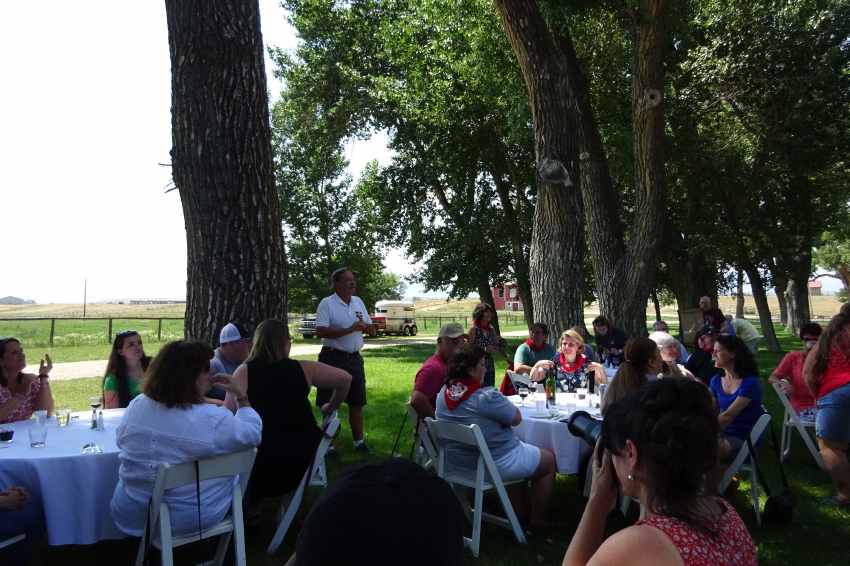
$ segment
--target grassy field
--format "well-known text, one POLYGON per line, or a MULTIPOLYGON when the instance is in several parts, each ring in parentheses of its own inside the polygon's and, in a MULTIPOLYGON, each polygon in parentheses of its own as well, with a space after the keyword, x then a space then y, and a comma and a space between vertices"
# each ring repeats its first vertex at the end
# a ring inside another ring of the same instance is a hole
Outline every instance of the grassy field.
MULTIPOLYGON (((847 563, 847 542, 850 538, 850 520, 847 514, 818 507, 817 497, 832 494, 832 487, 827 475, 818 469, 800 440, 795 436, 791 456, 785 467, 798 500, 794 524, 789 527, 756 527, 748 498, 748 482, 742 482, 734 502, 758 545, 761 564, 774 565, 801 564, 838 565, 847 563)), ((375 459, 389 457, 402 418, 415 372, 424 359, 432 353, 432 346, 406 345, 364 352, 370 404, 366 410, 367 439, 375 459)), ((527 564, 559 564, 582 513, 584 501, 580 496, 576 477, 559 476, 550 507, 550 520, 558 526, 550 532, 539 535, 526 547, 515 545, 508 532, 489 525, 484 527, 481 557, 476 561, 469 555, 466 563, 484 566, 527 564)), ((267 558, 263 551, 274 530, 270 516, 262 527, 248 533, 249 564, 279 565, 292 550, 297 529, 292 529, 279 556, 267 558)), ((53 383, 57 405, 86 410, 88 397, 99 392, 99 377, 53 383)), ((120 542, 73 549, 50 549, 48 558, 81 561, 104 554, 132 556, 133 544, 120 542)), ((346 467, 363 460, 351 450, 350 433, 346 422, 342 428, 337 459, 328 461, 331 477, 346 467)), ((759 354, 760 373, 765 380, 781 356, 762 350, 759 354)), ((762 457, 771 487, 778 488, 779 482, 775 460, 765 447, 762 457)), ((765 403, 778 425, 781 415, 779 403, 765 381, 765 403)), ((780 336, 784 349, 789 350, 797 348, 797 341, 783 331, 780 336)), ((410 446, 409 426, 401 453, 407 454, 410 446)), ((345 423, 347 416, 344 406, 340 415, 345 423)), ((504 363, 500 362, 498 376, 504 371, 504 363)), ((515 347, 520 340, 509 341, 515 347)))

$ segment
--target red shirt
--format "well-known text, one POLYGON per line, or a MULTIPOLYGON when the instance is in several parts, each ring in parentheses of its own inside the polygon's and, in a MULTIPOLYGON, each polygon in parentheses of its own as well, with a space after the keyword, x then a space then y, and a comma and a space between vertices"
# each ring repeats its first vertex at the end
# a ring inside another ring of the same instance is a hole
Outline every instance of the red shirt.
POLYGON ((785 355, 773 373, 780 378, 788 378, 793 387, 793 394, 789 400, 794 409, 798 412, 815 406, 815 400, 808 386, 803 378, 803 368, 807 353, 803 351, 794 351, 785 355))
POLYGON ((821 398, 833 390, 850 383, 850 340, 848 340, 848 332, 845 331, 832 343, 827 368, 822 377, 820 385, 816 397, 821 398))
POLYGON ((446 363, 438 354, 434 354, 424 363, 417 373, 415 378, 414 391, 419 391, 427 397, 432 406, 436 407, 436 398, 446 379, 448 372, 448 367, 446 363))
POLYGON ((658 529, 669 538, 678 551, 685 566, 758 566, 756 549, 744 523, 731 505, 718 498, 714 498, 725 510, 712 526, 717 533, 716 538, 704 533, 675 518, 657 515, 652 515, 646 519, 640 520, 637 524, 649 525, 658 529))

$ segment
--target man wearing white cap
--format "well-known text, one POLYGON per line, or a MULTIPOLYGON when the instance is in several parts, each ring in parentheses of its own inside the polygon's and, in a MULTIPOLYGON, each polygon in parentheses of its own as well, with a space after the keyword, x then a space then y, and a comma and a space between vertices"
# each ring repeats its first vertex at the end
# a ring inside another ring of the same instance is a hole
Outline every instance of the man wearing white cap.
POLYGON ((411 406, 415 409, 420 418, 434 417, 436 404, 436 398, 447 377, 448 371, 448 362, 458 345, 467 340, 463 327, 458 323, 453 322, 443 326, 439 333, 436 352, 426 360, 417 373, 410 401, 411 406))
MULTIPOLYGON (((368 330, 372 322, 361 299, 353 294, 356 288, 355 275, 348 267, 341 267, 332 273, 331 280, 335 293, 322 299, 317 309, 316 326, 316 334, 322 339, 323 345, 318 361, 347 371, 352 377, 351 384, 346 401, 349 408, 349 419, 355 451, 369 452, 364 440, 363 408, 366 404, 366 390, 364 366, 360 351, 363 346, 363 332, 368 330)), ((332 390, 318 388, 316 399, 317 406, 321 406, 331 399, 332 390)))
POLYGON ((215 375, 219 373, 232 375, 236 370, 247 358, 252 346, 252 338, 250 333, 242 326, 234 322, 229 322, 220 330, 219 347, 215 349, 213 358, 210 362, 210 374, 215 375))

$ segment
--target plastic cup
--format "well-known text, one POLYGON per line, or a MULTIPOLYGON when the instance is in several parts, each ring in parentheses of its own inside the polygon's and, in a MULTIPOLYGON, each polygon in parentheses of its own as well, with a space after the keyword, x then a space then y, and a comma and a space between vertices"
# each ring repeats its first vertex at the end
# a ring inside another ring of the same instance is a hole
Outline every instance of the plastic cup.
POLYGON ((60 409, 56 412, 58 427, 67 427, 70 423, 70 417, 71 413, 70 409, 66 409, 62 408, 64 409, 60 409))
POLYGON ((28 429, 31 448, 42 448, 46 446, 47 428, 44 424, 36 423, 28 429))
POLYGON ((38 423, 38 424, 43 425, 46 423, 47 419, 47 410, 37 410, 33 412, 33 413, 38 423))

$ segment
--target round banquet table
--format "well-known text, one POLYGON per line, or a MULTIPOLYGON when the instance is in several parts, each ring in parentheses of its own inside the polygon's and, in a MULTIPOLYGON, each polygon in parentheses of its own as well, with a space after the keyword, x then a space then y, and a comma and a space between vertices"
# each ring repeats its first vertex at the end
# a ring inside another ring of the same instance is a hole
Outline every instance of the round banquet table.
POLYGON ((589 395, 587 401, 579 401, 576 394, 556 393, 556 412, 551 412, 545 408, 545 393, 538 392, 527 397, 523 403, 519 395, 508 397, 520 409, 523 419, 514 429, 519 439, 529 444, 550 450, 554 453, 557 471, 562 474, 577 474, 583 457, 590 453, 591 449, 587 442, 572 435, 567 428, 566 422, 572 413, 579 410, 586 411, 595 417, 601 419, 601 413, 598 407, 598 395, 589 395), (542 404, 542 408, 537 407, 542 404))
POLYGON ((28 429, 34 421, 23 421, 0 426, 15 431, 12 444, 0 445, 0 486, 22 485, 31 492, 33 504, 43 506, 49 545, 91 544, 104 539, 124 538, 111 519, 110 502, 118 477, 119 462, 116 441, 116 429, 123 415, 124 409, 103 410, 105 431, 91 430, 91 411, 76 413, 68 427, 58 427, 55 417, 48 419, 46 447, 30 448, 28 429), (82 454, 82 447, 88 443, 95 443, 103 450, 103 454, 82 454))

